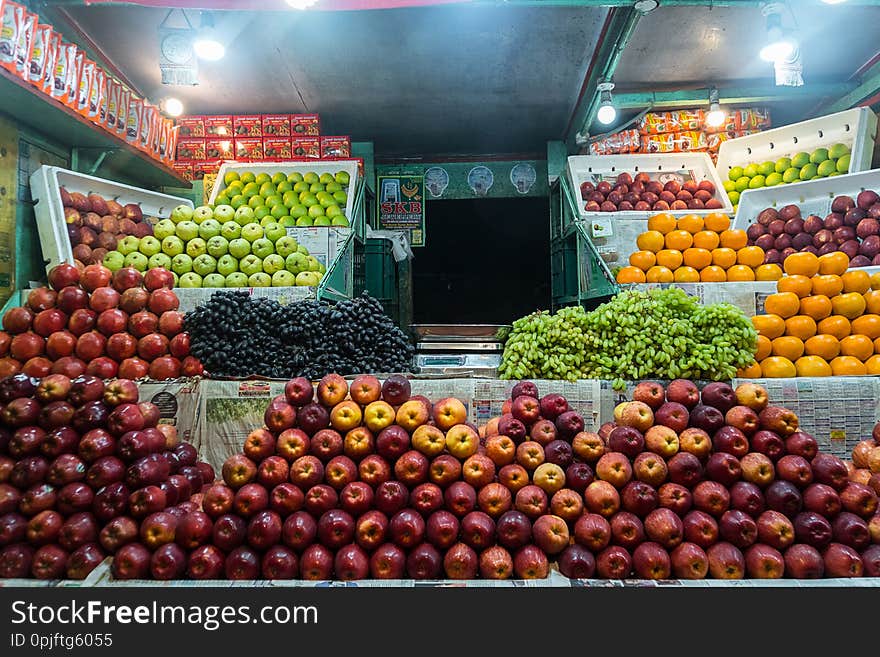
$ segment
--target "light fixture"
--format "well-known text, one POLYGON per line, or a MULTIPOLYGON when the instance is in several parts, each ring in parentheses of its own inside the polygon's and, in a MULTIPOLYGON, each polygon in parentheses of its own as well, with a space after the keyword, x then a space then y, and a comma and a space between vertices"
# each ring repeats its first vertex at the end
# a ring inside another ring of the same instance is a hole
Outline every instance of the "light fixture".
POLYGON ((288 5, 295 9, 302 10, 306 9, 316 4, 318 0, 286 0, 288 5))
POLYGON ((823 3, 831 5, 841 4, 847 0, 822 0, 823 3))
POLYGON ((719 101, 719 93, 717 88, 711 86, 709 93, 709 111, 706 115, 706 124, 711 127, 718 127, 722 125, 726 118, 726 114, 721 108, 719 101))
POLYGON ((636 11, 643 15, 647 14, 656 9, 659 5, 659 0, 637 0, 633 7, 636 11))
POLYGON ((202 16, 201 26, 197 34, 193 47, 197 56, 201 59, 208 61, 216 61, 222 59, 225 54, 225 47, 219 36, 214 26, 213 16, 206 11, 202 16))
POLYGON ((778 3, 769 3, 761 10, 766 19, 766 30, 768 42, 761 50, 759 54, 764 61, 773 62, 789 58, 796 49, 796 43, 790 35, 786 35, 782 27, 782 6, 778 3))
POLYGON ((161 102, 161 108, 165 114, 171 117, 177 117, 182 115, 184 111, 183 103, 178 98, 170 97, 161 102))
POLYGON ((611 92, 614 87, 614 83, 610 82, 600 82, 597 86, 600 96, 600 103, 596 117, 601 124, 606 125, 610 124, 616 119, 617 113, 615 107, 613 106, 611 92))

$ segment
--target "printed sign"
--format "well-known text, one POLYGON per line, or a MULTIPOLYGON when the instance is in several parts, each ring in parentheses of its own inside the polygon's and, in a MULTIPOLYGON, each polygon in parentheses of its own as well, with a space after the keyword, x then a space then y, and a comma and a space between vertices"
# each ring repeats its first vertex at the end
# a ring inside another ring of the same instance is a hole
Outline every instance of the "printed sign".
POLYGON ((425 212, 424 177, 420 175, 398 175, 396 176, 378 176, 378 183, 379 194, 377 200, 378 208, 379 228, 389 230, 409 230, 411 235, 411 246, 424 246, 425 212))
POLYGON ((494 174, 487 166, 478 166, 471 169, 468 174, 467 179, 468 185, 477 196, 486 196, 489 190, 494 185, 494 174))
POLYGON ((538 178, 535 168, 530 163, 519 163, 511 168, 510 177, 511 182, 518 193, 523 195, 528 193, 538 178))
POLYGON ((445 168, 435 166, 426 170, 424 175, 425 185, 433 198, 441 198, 449 184, 449 175, 445 168))

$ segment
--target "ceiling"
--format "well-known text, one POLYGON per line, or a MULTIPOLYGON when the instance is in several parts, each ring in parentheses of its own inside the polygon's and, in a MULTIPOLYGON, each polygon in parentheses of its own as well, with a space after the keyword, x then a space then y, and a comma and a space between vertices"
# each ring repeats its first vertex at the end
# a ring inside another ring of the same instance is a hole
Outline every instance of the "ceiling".
MULTIPOLYGON (((395 157, 545 152, 545 142, 564 137, 608 11, 602 8, 454 5, 370 11, 317 12, 218 12, 217 28, 229 38, 225 60, 200 63, 198 87, 162 87, 158 63, 158 28, 167 10, 130 6, 69 6, 66 11, 138 88, 153 100, 172 94, 183 100, 188 113, 320 112, 325 134, 350 134, 355 141, 373 141, 377 155, 395 157)), ((666 7, 642 17, 613 77, 618 92, 773 84, 773 69, 756 55, 764 40, 764 23, 758 8, 666 7)), ((806 83, 846 81, 880 50, 880 7, 809 5, 794 2, 806 83)), ((774 124, 799 120, 818 111, 822 98, 773 103, 774 124)), ((623 120, 634 112, 620 112, 623 120)))

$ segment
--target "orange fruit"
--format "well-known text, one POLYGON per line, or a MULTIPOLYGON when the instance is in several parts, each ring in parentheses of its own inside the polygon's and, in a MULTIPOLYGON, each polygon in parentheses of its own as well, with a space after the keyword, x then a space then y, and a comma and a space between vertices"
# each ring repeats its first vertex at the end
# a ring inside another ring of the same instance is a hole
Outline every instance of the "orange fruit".
POLYGON ((859 316, 864 313, 866 305, 865 300, 861 293, 853 292, 837 295, 831 299, 833 310, 835 314, 844 316, 851 320, 859 316))
POLYGON ((677 224, 677 228, 692 234, 696 234, 704 229, 704 220, 701 216, 690 214, 692 215, 686 215, 679 218, 677 224))
POLYGON ((852 269, 844 273, 841 277, 843 281, 844 293, 857 292, 864 295, 871 287, 871 279, 867 272, 859 269, 852 269))
POLYGON ((727 230, 730 225, 730 219, 726 214, 720 213, 710 213, 704 217, 705 229, 720 233, 727 230))
POLYGON ((755 281, 755 270, 746 265, 738 264, 730 267, 727 271, 727 281, 755 281))
POLYGON ((645 272, 637 267, 629 266, 625 266, 618 271, 616 278, 617 282, 621 284, 632 284, 645 283, 646 279, 645 272))
POLYGON ((843 356, 851 356, 857 358, 862 361, 866 360, 873 355, 874 351, 873 340, 864 335, 850 335, 840 341, 840 354, 843 356))
POLYGON ((843 290, 843 280, 839 275, 833 274, 817 275, 810 279, 812 287, 811 290, 814 295, 819 294, 824 295, 830 298, 840 294, 843 290))
POLYGON ((833 336, 840 340, 851 334, 851 326, 850 322, 846 317, 839 315, 833 315, 818 322, 817 329, 819 334, 828 334, 833 336))
POLYGON ((815 320, 821 320, 831 315, 832 311, 832 306, 831 301, 826 295, 814 295, 805 297, 800 300, 800 314, 809 316, 815 320))
POLYGON ((770 314, 753 316, 751 320, 757 332, 771 340, 783 335, 785 331, 785 322, 783 318, 777 315, 770 314))
POLYGON ((725 270, 732 266, 736 263, 736 253, 733 249, 727 248, 717 248, 712 251, 713 260, 712 264, 720 267, 725 270))
POLYGON ((755 270, 756 281, 777 281, 781 279, 783 275, 782 269, 777 263, 760 264, 755 270))
POLYGON ((659 213, 648 218, 648 230, 659 232, 664 235, 676 229, 676 221, 675 217, 667 213, 659 213))
POLYGON ((802 298, 810 295, 812 288, 811 279, 805 276, 797 275, 783 276, 777 283, 777 292, 791 292, 802 298))
POLYGON ((660 266, 655 266, 650 268, 646 274, 646 282, 651 283, 666 283, 673 282, 674 278, 673 272, 666 267, 660 266))
POLYGON ((871 375, 875 375, 880 374, 880 355, 872 355, 865 363, 867 374, 871 375))
POLYGON ((851 328, 853 334, 865 335, 872 340, 880 337, 880 315, 874 314, 864 314, 852 321, 851 328))
POLYGON ((665 244, 666 248, 683 251, 691 247, 693 243, 693 236, 689 232, 681 230, 675 230, 665 235, 665 244))
POLYGON ((851 356, 838 356, 831 361, 830 365, 834 376, 843 376, 864 375, 868 372, 866 366, 859 360, 851 356))
POLYGON ((701 270, 710 265, 712 261, 712 256, 711 252, 705 249, 697 248, 688 248, 683 253, 683 260, 685 265, 701 270))
POLYGON ((817 324, 812 318, 804 315, 796 315, 785 320, 786 332, 784 333, 788 336, 793 336, 805 340, 817 334, 817 324))
POLYGON ((804 352, 804 343, 798 338, 790 336, 783 336, 772 340, 772 355, 784 357, 792 361, 794 361, 802 356, 804 352))
POLYGON ((746 368, 737 371, 737 378, 744 378, 749 379, 762 378, 763 375, 761 366, 758 362, 754 362, 753 364, 746 368))
POLYGON ((849 266, 849 257, 843 252, 837 251, 819 256, 819 274, 824 275, 841 275, 845 273, 849 266))
POLYGON ((778 292, 767 296, 764 303, 764 309, 766 313, 778 315, 783 318, 787 318, 796 315, 800 307, 800 301, 798 296, 792 292, 778 292))
POLYGON ((875 353, 880 355, 880 338, 878 338, 874 340, 875 353))
POLYGON ((664 235, 657 231, 647 231, 637 236, 637 245, 639 250, 644 250, 651 251, 655 253, 664 248, 664 235))
POLYGON ((757 336, 755 360, 760 361, 771 355, 772 347, 772 341, 764 335, 759 335, 757 336))
POLYGON ((795 364, 798 377, 823 377, 832 375, 832 369, 826 360, 818 356, 813 355, 809 355, 796 359, 795 364))
POLYGON ((712 231, 703 230, 694 234, 694 246, 698 248, 706 249, 711 251, 719 246, 720 240, 718 234, 712 231))
POLYGON ((720 267, 714 265, 710 265, 700 271, 700 280, 703 282, 727 282, 727 277, 726 272, 720 267))
POLYGON ((809 252, 800 252, 789 255, 784 261, 783 268, 786 273, 791 275, 796 274, 811 277, 815 275, 818 271, 819 265, 817 256, 809 252))
POLYGON ((871 275, 871 286, 872 290, 880 290, 880 272, 871 275))
POLYGON ((737 263, 743 265, 755 268, 763 264, 765 255, 763 249, 757 246, 747 246, 737 250, 737 263))
POLYGON ((681 266, 683 261, 683 257, 681 252, 677 250, 665 249, 661 249, 656 255, 658 265, 666 267, 671 270, 674 270, 681 266))
POLYGON ((873 314, 880 314, 880 290, 873 290, 863 295, 866 302, 866 312, 873 314))
POLYGON ((640 250, 633 253, 629 256, 629 264, 642 270, 643 271, 647 271, 657 263, 657 257, 652 251, 640 250))
POLYGON ((682 266, 674 271, 674 281, 687 283, 700 282, 700 273, 692 267, 688 266, 682 266))
POLYGON ((819 334, 809 338, 805 342, 805 353, 808 355, 815 355, 829 361, 839 355, 840 349, 839 339, 834 336, 827 334, 819 334))
POLYGON ((777 356, 772 356, 765 359, 761 362, 762 375, 767 378, 788 378, 797 376, 797 372, 793 362, 786 358, 777 356))
POLYGON ((722 247, 738 250, 747 246, 748 238, 745 231, 736 229, 726 230, 720 233, 720 242, 722 247))

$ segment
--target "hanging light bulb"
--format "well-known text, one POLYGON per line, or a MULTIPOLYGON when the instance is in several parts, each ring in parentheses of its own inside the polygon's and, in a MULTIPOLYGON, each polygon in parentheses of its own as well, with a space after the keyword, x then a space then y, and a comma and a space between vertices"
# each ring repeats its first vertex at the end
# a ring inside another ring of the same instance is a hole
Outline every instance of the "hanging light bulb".
POLYGON ((195 40, 193 44, 193 48, 197 56, 201 59, 208 61, 216 61, 222 59, 225 55, 225 47, 214 25, 213 17, 207 12, 202 15, 202 23, 195 40))
POLYGON ((773 62, 784 60, 790 57, 797 47, 795 40, 784 32, 782 26, 782 7, 777 3, 771 3, 763 8, 762 12, 766 19, 767 44, 761 50, 759 54, 764 61, 773 62))
POLYGON ((719 93, 716 87, 711 87, 709 94, 709 100, 710 104, 709 111, 706 116, 706 124, 711 127, 718 127, 722 125, 726 118, 726 114, 721 108, 719 101, 719 93))
POLYGON ((172 97, 168 97, 162 103, 162 109, 169 117, 177 117, 182 115, 184 111, 183 103, 179 99, 172 97))
POLYGON ((614 84, 610 82, 603 82, 598 84, 598 90, 600 94, 600 103, 596 117, 601 124, 608 125, 615 121, 617 114, 616 109, 613 105, 611 91, 614 87, 614 84))
POLYGON ((302 10, 306 9, 316 4, 318 0, 286 0, 288 5, 295 9, 302 10))

